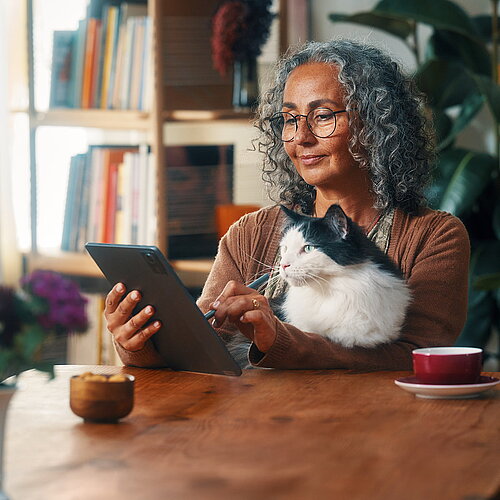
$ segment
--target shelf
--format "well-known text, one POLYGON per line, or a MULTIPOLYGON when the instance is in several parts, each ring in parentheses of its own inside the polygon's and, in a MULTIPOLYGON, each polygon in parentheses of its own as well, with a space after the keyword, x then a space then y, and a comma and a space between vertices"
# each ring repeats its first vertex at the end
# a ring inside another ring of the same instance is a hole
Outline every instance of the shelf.
MULTIPOLYGON (((55 252, 46 254, 26 254, 27 267, 28 273, 38 269, 51 270, 62 274, 86 277, 93 277, 102 278, 103 276, 100 270, 89 255, 84 253, 62 252, 55 252)), ((214 260, 207 258, 204 259, 174 260, 170 262, 183 282, 188 287, 203 287, 214 260)))
POLYGON ((46 112, 36 112, 34 120, 34 126, 60 126, 109 129, 125 129, 148 130, 151 126, 149 113, 141 111, 117 110, 85 109, 53 109, 46 112))
POLYGON ((62 274, 92 277, 102 277, 102 273, 89 255, 83 253, 61 252, 55 252, 44 254, 25 254, 28 272, 32 272, 35 270, 51 270, 62 274))
POLYGON ((162 116, 163 120, 168 122, 185 121, 204 121, 227 120, 243 120, 248 121, 253 117, 253 113, 248 110, 222 109, 215 109, 213 110, 179 110, 163 111, 162 116))
MULTIPOLYGON (((125 129, 148 130, 151 126, 149 113, 140 111, 88 109, 65 109, 61 108, 36 113, 34 119, 34 126, 58 126, 109 129, 125 129)), ((193 122, 223 120, 240 120, 249 121, 253 115, 249 110, 226 110, 182 110, 166 111, 162 113, 163 120, 169 122, 193 122)))

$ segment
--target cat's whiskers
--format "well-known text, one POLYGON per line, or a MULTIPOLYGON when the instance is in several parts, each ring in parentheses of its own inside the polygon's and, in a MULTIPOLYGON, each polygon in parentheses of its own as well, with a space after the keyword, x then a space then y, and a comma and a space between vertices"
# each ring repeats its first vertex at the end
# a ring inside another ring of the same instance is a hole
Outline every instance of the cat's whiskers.
POLYGON ((248 283, 245 284, 247 285, 265 274, 269 274, 271 277, 272 272, 276 270, 274 268, 269 266, 268 269, 264 269, 260 272, 257 272, 252 275, 248 283))
POLYGON ((255 262, 264 266, 266 268, 271 269, 275 266, 271 266, 260 260, 255 258, 255 257, 250 254, 246 252, 244 252, 247 257, 248 257, 255 262))
POLYGON ((244 253, 252 260, 257 263, 262 265, 263 269, 253 274, 250 280, 250 282, 252 282, 259 277, 267 272, 271 275, 275 274, 275 273, 279 272, 279 265, 270 265, 263 262, 255 258, 251 255, 246 252, 244 253))
POLYGON ((322 294, 323 293, 325 292, 325 285, 328 285, 328 281, 322 277, 311 273, 310 273, 306 276, 309 278, 317 284, 322 294))
POLYGON ((327 279, 320 275, 312 273, 309 273, 308 276, 314 279, 319 281, 320 280, 324 282, 325 283, 329 283, 328 279, 327 279))

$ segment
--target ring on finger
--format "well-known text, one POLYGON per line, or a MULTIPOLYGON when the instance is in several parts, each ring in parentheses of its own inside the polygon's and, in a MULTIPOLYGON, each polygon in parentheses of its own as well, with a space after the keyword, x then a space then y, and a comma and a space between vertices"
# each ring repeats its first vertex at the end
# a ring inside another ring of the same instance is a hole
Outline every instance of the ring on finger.
POLYGON ((255 309, 259 309, 260 308, 260 304, 257 299, 253 298, 255 299, 252 299, 253 308, 255 309))

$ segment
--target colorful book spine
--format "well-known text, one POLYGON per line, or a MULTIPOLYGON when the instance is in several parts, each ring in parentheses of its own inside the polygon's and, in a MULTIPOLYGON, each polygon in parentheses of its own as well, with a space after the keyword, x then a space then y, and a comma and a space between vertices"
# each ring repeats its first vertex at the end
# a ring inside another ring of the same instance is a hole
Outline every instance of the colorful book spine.
POLYGON ((90 0, 85 19, 80 20, 77 31, 55 31, 54 36, 50 102, 50 107, 68 107, 86 109, 92 108, 109 109, 145 109, 146 95, 150 87, 151 59, 151 30, 146 1, 124 2, 117 0, 90 0))
POLYGON ((72 107, 72 74, 73 64, 72 60, 73 56, 76 34, 74 31, 54 31, 53 36, 52 64, 51 69, 50 104, 50 108, 63 107, 72 107))
POLYGON ((73 92, 71 102, 73 108, 81 108, 82 88, 84 70, 85 50, 86 47, 87 19, 84 19, 79 21, 79 22, 74 49, 73 62, 72 77, 74 81, 72 86, 73 92))
POLYGON ((77 170, 77 156, 71 157, 69 175, 68 173, 67 191, 65 205, 65 209, 61 245, 61 249, 65 251, 71 251, 71 246, 70 240, 71 236, 71 229, 73 222, 73 213, 75 202, 75 197, 77 178, 78 175, 77 170))
POLYGON ((96 42, 98 31, 99 20, 94 18, 89 18, 87 21, 87 29, 85 49, 83 72, 81 108, 86 109, 91 107, 93 75, 94 61, 96 42))
POLYGON ((116 6, 108 6, 106 17, 105 42, 104 53, 102 69, 100 95, 99 96, 99 107, 103 109, 108 108, 107 103, 110 84, 112 73, 113 61, 116 57, 116 49, 118 25, 119 8, 116 6))

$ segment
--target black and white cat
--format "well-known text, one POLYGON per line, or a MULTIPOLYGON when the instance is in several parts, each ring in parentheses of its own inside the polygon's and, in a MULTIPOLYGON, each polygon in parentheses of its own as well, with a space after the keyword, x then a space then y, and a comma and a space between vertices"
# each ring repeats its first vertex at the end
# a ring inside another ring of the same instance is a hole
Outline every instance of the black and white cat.
POLYGON ((339 205, 332 205, 323 218, 315 218, 302 215, 283 207, 290 221, 280 244, 281 255, 279 273, 288 286, 281 300, 277 314, 284 321, 304 331, 315 333, 347 347, 359 346, 370 347, 395 340, 399 335, 410 299, 410 292, 399 270, 386 254, 382 252, 344 212, 339 205))
MULTIPOLYGON (((289 220, 280 243, 280 253, 279 274, 287 285, 283 294, 270 300, 270 304, 278 318, 304 331, 318 334, 349 348, 354 346, 371 347, 397 339, 410 301, 410 292, 398 268, 384 252, 364 234, 363 230, 346 215, 339 205, 332 205, 324 217, 318 218, 302 215, 282 207, 289 220)), ((238 334, 229 345, 230 350, 243 367, 247 364, 248 341, 238 334)))

